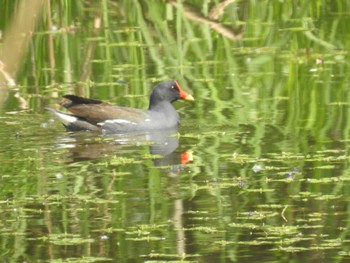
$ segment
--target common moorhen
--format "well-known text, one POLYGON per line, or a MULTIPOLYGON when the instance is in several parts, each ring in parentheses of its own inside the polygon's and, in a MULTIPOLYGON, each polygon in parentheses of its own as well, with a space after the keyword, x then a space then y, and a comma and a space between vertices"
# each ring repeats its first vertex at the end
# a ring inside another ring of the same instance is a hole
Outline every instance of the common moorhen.
POLYGON ((68 109, 72 114, 67 114, 47 107, 47 109, 59 118, 68 131, 73 131, 86 130, 99 131, 105 134, 122 133, 126 132, 151 131, 173 128, 177 126, 179 122, 179 115, 171 103, 181 98, 192 102, 194 98, 180 87, 177 81, 172 80, 163 82, 157 85, 151 93, 149 106, 147 110, 138 109, 127 107, 114 106, 99 100, 85 98, 72 95, 66 95, 63 97, 69 100, 60 103, 60 105, 68 109))

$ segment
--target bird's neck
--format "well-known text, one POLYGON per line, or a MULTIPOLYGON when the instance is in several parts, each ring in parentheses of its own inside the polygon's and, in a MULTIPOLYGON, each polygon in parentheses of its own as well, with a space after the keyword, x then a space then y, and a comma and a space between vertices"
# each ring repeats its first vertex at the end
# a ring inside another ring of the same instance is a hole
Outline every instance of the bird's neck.
POLYGON ((161 101, 153 102, 153 104, 151 99, 148 109, 148 110, 153 111, 176 111, 171 102, 165 101, 161 101))

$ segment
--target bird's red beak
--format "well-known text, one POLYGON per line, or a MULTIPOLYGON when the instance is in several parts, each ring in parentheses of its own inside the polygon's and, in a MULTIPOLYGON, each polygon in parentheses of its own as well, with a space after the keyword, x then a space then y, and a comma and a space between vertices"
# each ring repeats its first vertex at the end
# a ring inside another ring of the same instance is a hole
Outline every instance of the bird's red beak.
POLYGON ((194 101, 194 100, 193 96, 183 90, 180 86, 176 80, 177 89, 178 87, 180 97, 185 100, 190 101, 194 101))

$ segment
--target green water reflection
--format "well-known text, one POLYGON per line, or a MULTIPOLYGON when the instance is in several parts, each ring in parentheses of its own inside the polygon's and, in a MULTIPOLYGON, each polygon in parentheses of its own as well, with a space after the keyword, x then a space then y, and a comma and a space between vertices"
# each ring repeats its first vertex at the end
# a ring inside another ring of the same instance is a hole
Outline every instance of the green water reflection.
MULTIPOLYGON (((348 145, 350 131, 349 120, 349 3, 342 1, 224 1, 187 1, 147 2, 129 1, 77 1, 66 3, 50 1, 51 8, 43 7, 43 16, 31 38, 27 53, 17 73, 16 86, 8 88, 6 80, 1 79, 0 172, 0 257, 9 262, 312 262, 347 262, 349 258, 349 210, 350 182, 348 145), (143 108, 147 107, 149 93, 153 84, 169 78, 177 79, 182 87, 195 95, 195 103, 175 103, 182 120, 179 129, 165 134, 133 134, 107 137, 87 132, 68 133, 43 107, 55 104, 63 94, 69 93, 101 99, 120 105, 143 108), (53 28, 48 28, 47 20, 50 16, 53 28)), ((10 22, 9 18, 18 5, 17 1, 2 1, 0 25, 5 34, 10 22)))

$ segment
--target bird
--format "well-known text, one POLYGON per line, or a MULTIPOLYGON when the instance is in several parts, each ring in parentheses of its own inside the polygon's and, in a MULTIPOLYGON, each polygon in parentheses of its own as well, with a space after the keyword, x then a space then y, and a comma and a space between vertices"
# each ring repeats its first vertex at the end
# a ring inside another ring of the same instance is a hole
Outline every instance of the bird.
POLYGON ((112 134, 134 132, 144 132, 168 129, 172 129, 178 126, 180 119, 179 115, 172 104, 175 100, 181 100, 194 101, 194 97, 182 89, 177 81, 173 80, 169 80, 160 83, 154 87, 149 99, 149 106, 146 110, 128 107, 117 106, 95 99, 86 98, 73 95, 66 95, 62 96, 67 99, 59 104, 71 113, 67 113, 50 108, 45 108, 54 114, 62 123, 66 130, 71 131, 79 131, 84 130, 100 132, 104 134, 112 134))

